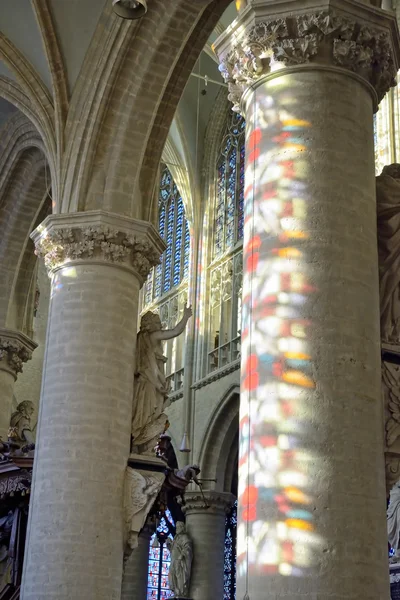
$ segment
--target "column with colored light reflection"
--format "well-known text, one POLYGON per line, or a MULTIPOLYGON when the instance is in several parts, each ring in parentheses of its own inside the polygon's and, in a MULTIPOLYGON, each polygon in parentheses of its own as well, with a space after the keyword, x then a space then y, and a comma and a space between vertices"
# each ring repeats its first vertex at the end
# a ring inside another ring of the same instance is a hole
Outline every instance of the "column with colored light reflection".
POLYGON ((365 5, 346 3, 346 12, 327 1, 324 6, 296 3, 296 16, 290 8, 276 19, 270 3, 257 1, 247 8, 230 30, 215 43, 223 76, 228 83, 235 110, 241 110, 246 119, 246 145, 243 308, 238 521, 238 600, 291 599, 300 597, 373 600, 388 597, 387 554, 380 379, 378 277, 374 176, 373 111, 393 81, 399 53, 396 25, 391 15, 365 5))

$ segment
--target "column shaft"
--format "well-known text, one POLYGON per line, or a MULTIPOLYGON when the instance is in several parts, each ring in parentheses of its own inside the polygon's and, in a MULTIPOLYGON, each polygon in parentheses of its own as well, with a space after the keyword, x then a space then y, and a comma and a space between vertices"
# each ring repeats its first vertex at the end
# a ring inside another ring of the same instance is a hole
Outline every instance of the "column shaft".
POLYGON ((149 546, 152 533, 152 529, 145 527, 140 534, 138 538, 138 547, 133 550, 125 565, 122 581, 122 587, 121 600, 146 600, 147 596, 148 573, 149 557, 149 546))
POLYGON ((190 591, 190 595, 193 600, 217 599, 224 598, 224 549, 226 514, 234 497, 230 494, 207 492, 205 494, 208 507, 204 502, 203 497, 196 492, 185 493, 185 503, 184 512, 186 516, 186 529, 193 542, 193 558, 190 591))
POLYGON ((399 60, 398 34, 392 16, 365 5, 346 3, 346 12, 326 0, 322 4, 296 2, 296 14, 282 7, 278 20, 270 2, 253 3, 229 33, 215 43, 235 110, 242 110, 246 120, 246 145, 243 308, 238 520, 237 599, 264 600, 265 596, 285 600, 308 597, 318 600, 369 600, 389 598, 380 364, 379 305, 373 134, 373 109, 389 88, 399 60))
POLYGON ((319 598, 388 598, 382 427, 380 385, 379 310, 371 95, 359 81, 342 74, 317 69, 285 74, 260 84, 246 99, 247 138, 246 213, 253 215, 246 228, 244 244, 245 283, 244 304, 246 327, 243 335, 242 430, 240 483, 239 568, 238 598, 248 592, 251 599, 262 599, 267 572, 269 593, 276 598, 291 598, 313 593, 319 598), (369 545, 367 574, 364 546, 369 545), (246 582, 245 559, 248 563, 250 579, 246 582))
MULTIPOLYGON (((149 266, 147 259, 139 260, 137 253, 132 255, 132 247, 146 247, 134 239, 135 221, 100 212, 88 214, 50 216, 35 234, 37 247, 45 254, 45 259, 52 272, 52 287, 43 381, 38 428, 38 439, 35 457, 33 492, 30 508, 21 600, 66 600, 71 598, 85 600, 120 600, 121 590, 124 542, 123 485, 130 445, 133 387, 133 370, 138 308, 138 297, 142 276, 135 272, 135 267, 149 266)), ((146 224, 139 222, 139 231, 146 224)))

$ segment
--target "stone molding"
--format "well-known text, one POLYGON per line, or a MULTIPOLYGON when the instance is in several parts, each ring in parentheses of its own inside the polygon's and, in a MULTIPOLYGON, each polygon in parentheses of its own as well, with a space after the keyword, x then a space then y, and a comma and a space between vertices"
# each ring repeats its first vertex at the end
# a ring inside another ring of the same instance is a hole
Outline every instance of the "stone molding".
POLYGON ((186 517, 190 514, 207 512, 209 514, 216 514, 227 515, 235 500, 234 494, 212 491, 204 491, 204 495, 199 491, 194 492, 185 492, 184 497, 184 505, 182 506, 182 510, 186 517))
POLYGON ((25 335, 20 332, 6 329, 0 329, 0 370, 6 371, 13 375, 16 380, 18 375, 23 369, 23 364, 32 358, 32 353, 37 346, 38 345, 25 335))
POLYGON ((237 22, 235 30, 222 36, 215 44, 220 61, 220 71, 229 88, 229 98, 233 104, 233 111, 241 112, 240 101, 245 90, 254 85, 260 78, 286 66, 290 67, 301 66, 307 63, 342 68, 359 76, 374 88, 379 103, 389 89, 396 84, 396 76, 399 59, 398 33, 394 15, 365 5, 361 9, 359 4, 350 2, 344 3, 336 3, 332 0, 326 0, 313 9, 309 2, 302 14, 297 14, 293 11, 279 18, 267 19, 265 9, 262 16, 250 7, 237 22), (238 30, 241 23, 243 31, 238 30))
POLYGON ((240 358, 235 360, 220 368, 213 371, 208 374, 203 378, 195 382, 191 387, 192 389, 196 390, 201 388, 217 380, 222 378, 240 368, 240 358))
POLYGON ((96 261, 125 267, 133 271, 143 283, 151 269, 159 263, 161 255, 165 248, 165 244, 152 225, 147 222, 129 218, 100 210, 58 215, 50 215, 31 235, 36 247, 35 253, 44 260, 49 273, 53 272, 72 263, 81 262, 96 261))

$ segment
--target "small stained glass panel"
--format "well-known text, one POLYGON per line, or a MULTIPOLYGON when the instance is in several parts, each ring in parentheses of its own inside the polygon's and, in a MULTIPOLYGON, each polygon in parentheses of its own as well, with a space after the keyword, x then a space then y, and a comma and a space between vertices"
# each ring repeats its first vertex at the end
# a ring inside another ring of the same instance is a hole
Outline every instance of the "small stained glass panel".
POLYGON ((172 540, 175 529, 173 520, 170 512, 168 509, 161 519, 156 531, 151 538, 148 568, 148 577, 147 600, 166 600, 173 597, 173 593, 169 588, 168 577, 171 559, 169 550, 167 546, 167 539, 172 540))

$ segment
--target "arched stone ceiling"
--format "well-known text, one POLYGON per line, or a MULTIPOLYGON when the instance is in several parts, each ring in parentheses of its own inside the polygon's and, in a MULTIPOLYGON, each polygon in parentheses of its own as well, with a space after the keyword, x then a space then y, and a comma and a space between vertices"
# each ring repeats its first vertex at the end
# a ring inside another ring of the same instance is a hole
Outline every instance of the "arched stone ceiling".
POLYGON ((93 35, 105 4, 109 0, 51 0, 51 6, 61 50, 64 60, 70 91, 73 90, 77 78, 91 39, 93 35))
POLYGON ((0 24, 1 32, 20 50, 33 66, 48 89, 51 90, 51 77, 44 51, 40 32, 30 0, 19 0, 17 1, 0 3, 0 24))

